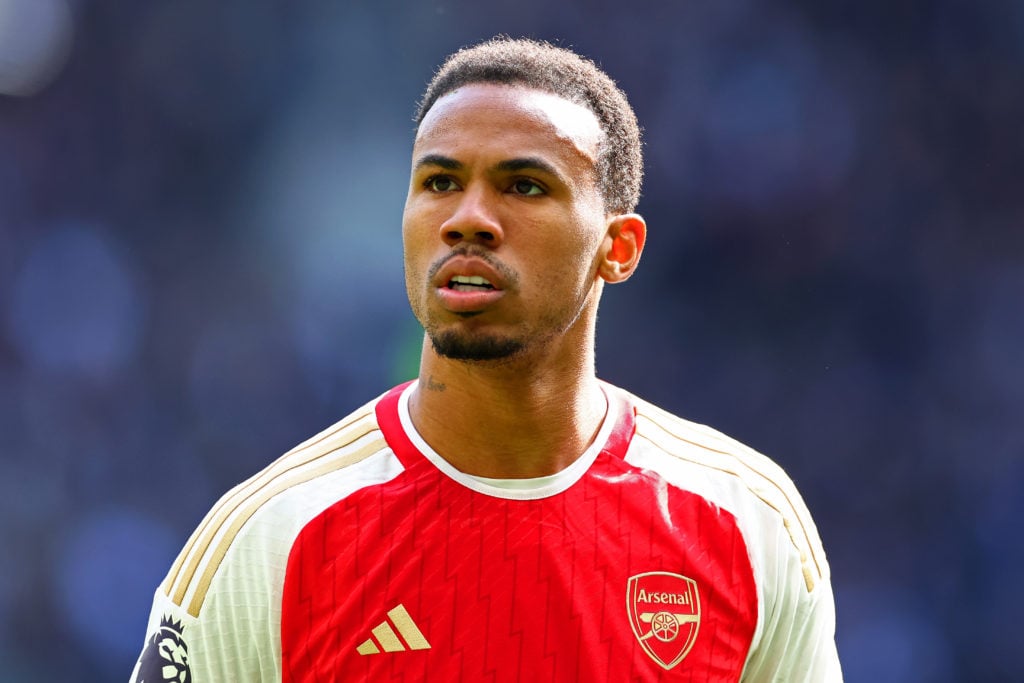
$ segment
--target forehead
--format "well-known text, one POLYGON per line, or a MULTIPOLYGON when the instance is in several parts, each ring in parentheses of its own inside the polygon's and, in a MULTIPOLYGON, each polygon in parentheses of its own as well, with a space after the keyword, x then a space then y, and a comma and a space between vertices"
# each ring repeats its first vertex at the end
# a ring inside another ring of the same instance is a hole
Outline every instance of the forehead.
MULTIPOLYGON (((424 117, 418 129, 414 146, 418 150, 439 145, 470 145, 478 147, 486 142, 528 147, 535 152, 546 148, 551 153, 575 156, 596 165, 602 133, 598 119, 590 109, 554 94, 522 86, 484 83, 474 83, 459 88, 439 98, 424 117)), ((509 152, 516 154, 526 150, 516 149, 509 152)))

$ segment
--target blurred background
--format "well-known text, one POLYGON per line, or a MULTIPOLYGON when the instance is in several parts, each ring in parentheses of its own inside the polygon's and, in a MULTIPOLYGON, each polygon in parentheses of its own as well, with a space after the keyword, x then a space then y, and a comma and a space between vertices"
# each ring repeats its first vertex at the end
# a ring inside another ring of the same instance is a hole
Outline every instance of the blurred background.
POLYGON ((817 520, 832 566, 838 609, 838 643, 848 682, 1020 681, 1024 593, 1024 286, 1024 3, 941 0, 619 2, 528 0, 490 5, 462 0, 349 2, 342 0, 0 0, 0 628, 2 681, 126 681, 141 647, 152 593, 190 532, 220 494, 289 448, 416 371, 420 333, 403 296, 400 230, 416 99, 438 63, 452 50, 498 33, 545 38, 574 48, 601 63, 629 95, 645 128, 647 177, 640 209, 651 226, 644 264, 628 285, 606 289, 598 348, 599 375, 693 420, 713 425, 775 458, 795 478, 817 520))

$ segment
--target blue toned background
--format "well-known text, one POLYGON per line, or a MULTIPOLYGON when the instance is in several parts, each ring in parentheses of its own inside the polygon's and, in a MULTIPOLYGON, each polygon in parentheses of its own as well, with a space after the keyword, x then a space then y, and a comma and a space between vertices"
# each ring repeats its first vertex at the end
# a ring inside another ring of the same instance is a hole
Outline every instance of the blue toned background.
POLYGON ((718 427, 776 458, 795 478, 817 520, 833 568, 840 651, 849 682, 1020 681, 1024 605, 1024 362, 1024 3, 943 0, 611 2, 520 1, 508 3, 305 0, 0 0, 0 191, 0 660, 5 682, 126 680, 139 651, 152 592, 191 530, 220 494, 288 448, 415 371, 420 334, 403 297, 400 230, 415 102, 437 63, 452 49, 501 32, 558 40, 600 61, 630 96, 646 131, 647 178, 641 208, 651 227, 641 272, 626 285, 606 290, 598 347, 599 374, 686 417, 718 427))

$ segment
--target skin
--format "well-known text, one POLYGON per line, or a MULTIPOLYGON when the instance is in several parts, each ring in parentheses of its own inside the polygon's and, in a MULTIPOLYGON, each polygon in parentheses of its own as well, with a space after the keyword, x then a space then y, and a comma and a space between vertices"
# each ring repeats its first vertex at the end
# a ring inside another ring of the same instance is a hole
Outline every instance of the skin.
POLYGON ((420 382, 409 403, 416 429, 439 454, 463 472, 485 477, 518 478, 550 475, 567 467, 590 445, 606 414, 606 401, 595 376, 594 339, 597 311, 603 284, 625 281, 637 266, 647 234, 640 215, 607 213, 597 183, 596 164, 601 133, 596 117, 588 109, 551 94, 518 86, 472 83, 440 98, 423 119, 414 142, 410 185, 403 218, 406 284, 411 307, 426 331, 421 360, 420 382), (492 287, 451 286, 454 275, 485 277, 492 287), (437 346, 479 355, 500 357, 480 361, 441 354, 437 346))

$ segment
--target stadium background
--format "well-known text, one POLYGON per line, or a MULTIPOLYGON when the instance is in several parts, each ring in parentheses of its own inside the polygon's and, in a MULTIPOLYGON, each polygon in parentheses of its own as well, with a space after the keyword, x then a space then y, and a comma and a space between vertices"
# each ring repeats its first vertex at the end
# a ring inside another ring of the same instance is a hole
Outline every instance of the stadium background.
POLYGON ((0 288, 0 678, 8 682, 125 680, 139 650, 152 591, 189 533, 218 495, 289 447, 415 371, 419 332, 404 303, 399 232, 415 101, 437 62, 451 50, 500 32, 557 40, 599 60, 627 92, 646 130, 647 181, 640 209, 650 223, 649 246, 636 279, 607 291, 599 333, 599 374, 692 419, 714 425, 774 457, 793 474, 816 518, 833 567, 840 650, 848 682, 1020 681, 1024 548, 1024 315, 1024 3, 945 0, 606 2, 520 0, 512 3, 276 0, 0 0, 0 288))

